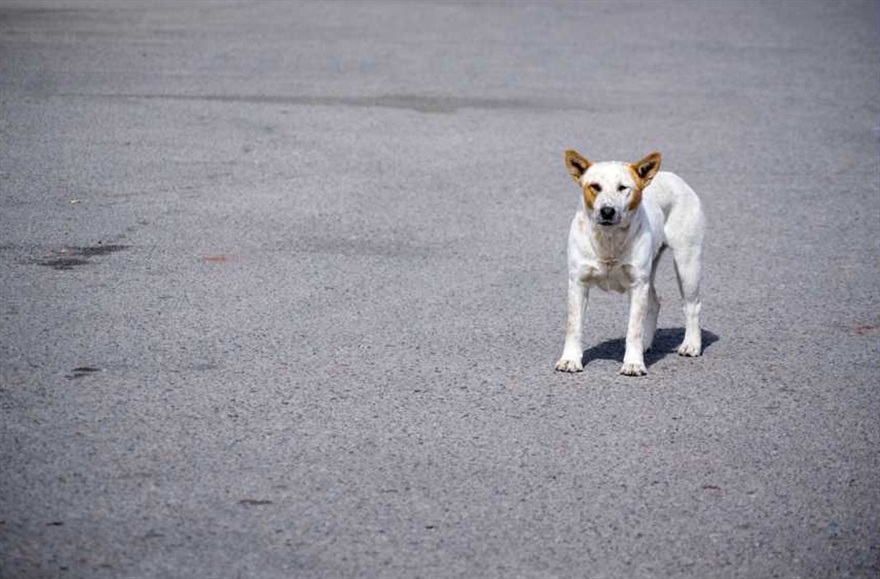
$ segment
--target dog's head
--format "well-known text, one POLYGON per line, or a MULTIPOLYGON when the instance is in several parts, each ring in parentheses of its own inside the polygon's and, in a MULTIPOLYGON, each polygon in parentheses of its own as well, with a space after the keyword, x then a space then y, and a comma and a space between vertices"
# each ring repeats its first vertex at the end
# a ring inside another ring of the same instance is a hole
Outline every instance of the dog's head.
POLYGON ((593 163, 574 150, 566 150, 565 155, 565 163, 569 172, 582 189, 585 210, 592 221, 603 227, 628 226, 631 216, 638 208, 642 199, 642 193, 659 170, 661 159, 660 153, 654 152, 636 163, 604 162, 593 163))

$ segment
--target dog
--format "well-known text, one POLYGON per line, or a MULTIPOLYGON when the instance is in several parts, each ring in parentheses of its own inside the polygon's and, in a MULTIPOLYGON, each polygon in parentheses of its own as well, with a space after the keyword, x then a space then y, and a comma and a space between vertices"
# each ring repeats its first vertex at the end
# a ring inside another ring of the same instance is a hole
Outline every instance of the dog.
POLYGON ((702 352, 700 287, 702 248, 706 219, 698 196, 681 178, 670 172, 660 172, 661 155, 657 151, 634 163, 608 162, 592 162, 573 150, 566 150, 565 166, 582 191, 581 205, 572 220, 568 240, 568 308, 564 350, 555 367, 560 372, 579 372, 583 370, 581 344, 584 314, 590 287, 597 286, 603 290, 629 294, 630 308, 623 364, 619 373, 628 376, 647 375, 643 353, 650 348, 655 334, 660 305, 654 285, 659 258, 666 248, 671 248, 685 316, 685 336, 677 352, 684 356, 699 356, 702 352))

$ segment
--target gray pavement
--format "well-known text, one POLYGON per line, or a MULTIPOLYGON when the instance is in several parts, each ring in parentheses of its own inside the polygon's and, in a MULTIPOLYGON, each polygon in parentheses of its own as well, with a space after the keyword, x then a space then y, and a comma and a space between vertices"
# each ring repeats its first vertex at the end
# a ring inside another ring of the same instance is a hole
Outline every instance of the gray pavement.
POLYGON ((877 2, 721 2, 481 3, 0 0, 0 577, 251 577, 255 578, 418 577, 878 577, 880 566, 880 31, 877 2), (627 303, 619 296, 593 292, 587 316, 585 371, 574 376, 552 372, 562 346, 565 306, 565 237, 579 195, 561 163, 568 146, 596 159, 634 160, 654 150, 703 197, 710 221, 704 293, 705 356, 692 360, 673 355, 683 326, 670 262, 660 270, 661 330, 645 379, 619 377, 627 303))

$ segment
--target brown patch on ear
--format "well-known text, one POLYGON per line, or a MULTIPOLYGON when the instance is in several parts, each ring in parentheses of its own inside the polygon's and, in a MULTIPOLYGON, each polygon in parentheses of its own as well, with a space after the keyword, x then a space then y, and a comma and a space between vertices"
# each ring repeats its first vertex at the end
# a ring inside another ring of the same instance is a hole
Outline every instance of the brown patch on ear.
POLYGON ((592 163, 587 159, 574 150, 570 149, 565 151, 565 165, 575 181, 579 183, 582 176, 588 170, 592 163))
POLYGON ((650 183, 659 170, 661 162, 661 154, 658 152, 654 152, 637 162, 630 164, 629 168, 636 185, 632 193, 632 197, 628 206, 628 210, 635 210, 641 202, 642 198, 642 192, 650 183))
POLYGON ((630 165, 637 177, 637 181, 640 185, 640 189, 647 186, 659 170, 661 162, 661 154, 658 152, 654 152, 639 161, 630 165))

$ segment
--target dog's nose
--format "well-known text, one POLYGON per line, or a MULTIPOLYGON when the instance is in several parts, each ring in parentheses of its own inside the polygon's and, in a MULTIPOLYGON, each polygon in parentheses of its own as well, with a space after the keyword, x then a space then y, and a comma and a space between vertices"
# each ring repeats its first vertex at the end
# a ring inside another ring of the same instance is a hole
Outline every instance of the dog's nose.
POLYGON ((610 221, 614 219, 616 211, 613 207, 606 207, 608 206, 600 208, 599 214, 603 221, 610 221))

